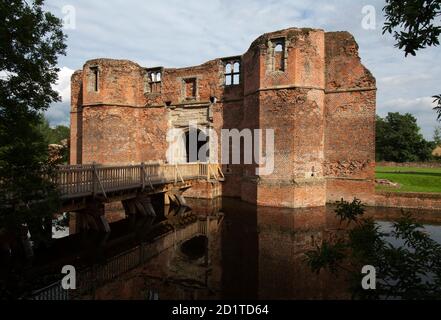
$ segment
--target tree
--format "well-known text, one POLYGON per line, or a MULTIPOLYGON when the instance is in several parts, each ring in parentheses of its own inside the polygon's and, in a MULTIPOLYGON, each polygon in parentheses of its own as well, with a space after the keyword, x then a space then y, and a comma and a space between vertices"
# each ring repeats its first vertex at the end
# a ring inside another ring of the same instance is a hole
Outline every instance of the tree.
MULTIPOLYGON (((45 140, 46 144, 50 146, 49 151, 54 150, 52 145, 58 145, 56 149, 56 159, 60 159, 55 162, 57 163, 67 163, 69 158, 69 148, 68 144, 70 135, 70 131, 69 127, 61 125, 56 126, 55 128, 51 128, 47 119, 42 115, 40 119, 39 125, 37 126, 38 130, 45 140)), ((54 158, 53 152, 49 152, 49 157, 54 158)))
POLYGON ((314 249, 306 253, 306 261, 312 271, 318 273, 323 269, 327 269, 336 274, 341 270, 347 273, 349 281, 348 285, 355 299, 441 299, 441 245, 429 237, 422 226, 408 213, 403 212, 401 217, 393 223, 392 231, 388 233, 382 232, 373 219, 364 217, 364 205, 356 198, 351 204, 343 200, 337 203, 336 213, 340 219, 340 227, 330 239, 326 239, 314 249), (376 290, 365 290, 362 286, 363 273, 361 273, 363 266, 374 266, 376 273, 376 290), (402 243, 405 244, 396 246, 392 243, 402 243))
POLYGON ((47 144, 59 144, 63 143, 63 140, 65 140, 69 139, 70 135, 70 128, 62 125, 59 125, 54 128, 51 128, 49 123, 47 119, 43 116, 41 116, 40 122, 38 126, 38 129, 43 136, 47 144))
POLYGON ((58 67, 56 67, 58 55, 65 53, 65 36, 62 31, 62 21, 50 13, 43 11, 43 1, 0 0, 0 77, 0 236, 11 238, 9 244, 13 257, 18 252, 20 241, 26 242, 28 229, 31 234, 33 243, 37 246, 49 237, 51 230, 52 213, 58 204, 58 195, 55 188, 47 178, 53 170, 47 165, 48 150, 46 141, 38 128, 42 112, 46 110, 52 102, 59 101, 58 93, 51 87, 57 80, 58 67))
POLYGON ((393 161, 397 162, 418 161, 425 161, 430 160, 432 156, 432 152, 435 147, 435 143, 426 141, 420 133, 420 128, 418 127, 416 118, 410 114, 407 113, 403 115, 399 113, 389 113, 384 119, 378 116, 376 122, 376 157, 377 161, 393 161))
POLYGON ((437 146, 441 146, 441 126, 437 126, 434 131, 433 140, 436 145, 437 146))
MULTIPOLYGON (((441 13, 441 0, 386 0, 386 4, 383 9, 386 19, 383 28, 383 34, 387 32, 393 35, 397 42, 395 46, 404 50, 406 56, 409 54, 416 56, 416 51, 432 46, 438 46, 441 33, 440 19, 441 13)), ((434 109, 438 114, 437 119, 441 122, 441 94, 433 96, 437 105, 434 109)))

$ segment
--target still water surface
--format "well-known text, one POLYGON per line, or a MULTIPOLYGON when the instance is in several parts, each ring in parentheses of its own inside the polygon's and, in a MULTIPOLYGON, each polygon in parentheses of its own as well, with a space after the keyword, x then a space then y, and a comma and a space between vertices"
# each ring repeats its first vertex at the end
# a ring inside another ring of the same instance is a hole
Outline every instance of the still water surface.
MULTIPOLYGON (((201 235, 174 243, 172 246, 133 270, 102 286, 83 298, 104 299, 339 299, 350 298, 344 273, 339 275, 323 272, 318 275, 310 271, 304 262, 304 253, 332 235, 339 226, 332 207, 300 209, 290 209, 259 207, 229 198, 220 198, 214 201, 188 199, 193 214, 200 216, 217 216, 221 212, 214 228, 210 228, 205 237, 201 235)), ((434 240, 441 243, 441 212, 413 210, 434 240)), ((368 208, 366 214, 375 218, 384 231, 391 230, 392 220, 400 216, 401 210, 382 208, 368 208)), ((136 244, 136 240, 126 234, 123 228, 112 235, 112 243, 119 242, 117 247, 125 250, 136 244)), ((69 236, 59 241, 65 241, 74 236, 69 236)), ((113 255, 116 249, 111 249, 113 255)))

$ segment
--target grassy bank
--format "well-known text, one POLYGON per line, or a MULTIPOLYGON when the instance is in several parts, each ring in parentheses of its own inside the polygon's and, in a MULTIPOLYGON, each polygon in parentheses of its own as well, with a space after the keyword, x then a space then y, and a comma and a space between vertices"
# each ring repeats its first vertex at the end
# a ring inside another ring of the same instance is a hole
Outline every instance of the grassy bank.
POLYGON ((407 167, 384 167, 378 166, 376 169, 376 179, 387 179, 393 182, 401 184, 399 188, 397 188, 386 186, 377 186, 376 189, 380 190, 398 192, 432 192, 441 193, 441 168, 429 168, 407 167))

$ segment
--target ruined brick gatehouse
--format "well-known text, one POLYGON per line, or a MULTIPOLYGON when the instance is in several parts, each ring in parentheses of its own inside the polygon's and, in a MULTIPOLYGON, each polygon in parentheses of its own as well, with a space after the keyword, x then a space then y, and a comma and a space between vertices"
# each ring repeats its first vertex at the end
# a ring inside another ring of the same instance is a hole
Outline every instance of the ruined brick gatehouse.
MULTIPOLYGON (((215 189, 225 196, 239 197, 246 201, 262 205, 296 207, 320 206, 343 197, 349 200, 356 197, 372 204, 374 191, 376 86, 374 77, 360 62, 357 43, 348 32, 325 32, 319 29, 303 29, 292 28, 261 35, 243 55, 216 59, 194 67, 171 69, 160 67, 142 67, 133 62, 124 60, 98 59, 86 62, 82 70, 76 71, 72 77, 71 139, 71 164, 96 162, 106 164, 125 164, 155 161, 165 161, 168 144, 166 139, 167 131, 172 128, 184 128, 191 121, 201 128, 212 128, 218 133, 221 129, 272 128, 275 134, 274 171, 270 175, 256 176, 255 165, 238 164, 222 165, 226 178, 223 183, 213 182, 205 196, 213 195, 215 189)), ((196 187, 191 192, 198 192, 196 187)))

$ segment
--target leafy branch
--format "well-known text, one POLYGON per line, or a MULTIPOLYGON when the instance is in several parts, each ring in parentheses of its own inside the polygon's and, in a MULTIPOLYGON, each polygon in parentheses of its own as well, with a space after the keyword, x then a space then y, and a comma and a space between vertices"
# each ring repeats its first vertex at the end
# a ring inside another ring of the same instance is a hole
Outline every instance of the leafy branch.
POLYGON ((343 200, 337 203, 336 215, 340 220, 340 225, 345 224, 344 232, 339 234, 332 240, 325 240, 313 250, 306 253, 306 261, 312 271, 318 273, 325 269, 336 275, 344 272, 348 277, 348 286, 354 299, 441 299, 441 246, 427 235, 422 225, 416 221, 410 213, 402 212, 402 216, 393 224, 391 232, 387 233, 382 232, 379 226, 373 219, 364 217, 364 205, 356 198, 350 203, 343 200), (362 275, 361 270, 363 265, 373 265, 376 269, 377 282, 376 290, 364 290, 361 286, 362 275), (393 243, 403 243, 403 245, 393 245, 393 243))

